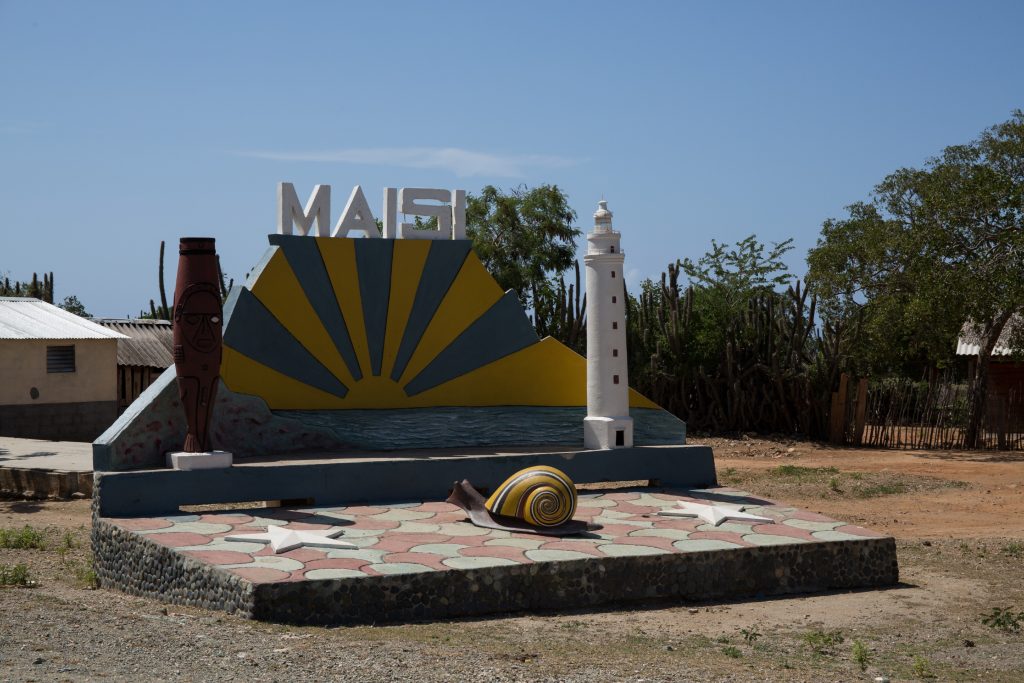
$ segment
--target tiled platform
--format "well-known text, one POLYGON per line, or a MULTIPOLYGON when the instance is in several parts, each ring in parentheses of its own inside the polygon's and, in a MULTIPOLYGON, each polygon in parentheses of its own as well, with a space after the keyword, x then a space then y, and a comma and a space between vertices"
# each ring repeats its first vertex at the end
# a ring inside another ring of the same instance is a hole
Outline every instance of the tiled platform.
POLYGON ((205 514, 99 519, 94 527, 97 569, 103 584, 167 600, 243 612, 255 618, 314 623, 358 622, 441 617, 523 609, 566 608, 648 598, 711 599, 885 585, 898 581, 894 540, 868 530, 729 489, 675 490, 645 489, 582 493, 576 517, 602 526, 586 536, 558 538, 477 528, 466 521, 463 511, 444 502, 418 502, 352 507, 235 510, 205 514), (261 532, 270 524, 305 529, 343 528, 342 538, 358 546, 355 550, 340 550, 305 547, 275 555, 266 544, 226 541, 224 535, 261 532), (697 519, 656 516, 680 499, 747 504, 747 511, 773 518, 774 524, 725 522, 716 527, 697 519))

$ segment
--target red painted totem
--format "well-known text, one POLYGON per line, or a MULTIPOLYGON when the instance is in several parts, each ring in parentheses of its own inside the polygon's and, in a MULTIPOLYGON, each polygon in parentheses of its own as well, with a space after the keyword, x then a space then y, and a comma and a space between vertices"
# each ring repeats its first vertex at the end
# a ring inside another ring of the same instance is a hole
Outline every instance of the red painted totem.
POLYGON ((222 354, 222 307, 219 285, 219 270, 214 238, 181 238, 174 302, 173 326, 174 357, 180 399, 185 411, 188 430, 183 451, 193 453, 210 451, 209 439, 211 416, 218 385, 222 354))

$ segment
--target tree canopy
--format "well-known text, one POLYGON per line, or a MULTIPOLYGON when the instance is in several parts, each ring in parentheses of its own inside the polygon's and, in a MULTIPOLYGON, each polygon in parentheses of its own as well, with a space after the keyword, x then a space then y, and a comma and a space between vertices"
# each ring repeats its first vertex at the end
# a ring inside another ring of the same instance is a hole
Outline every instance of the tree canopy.
POLYGON ((543 185, 533 188, 522 186, 504 192, 488 184, 478 195, 468 195, 466 216, 467 234, 473 241, 475 250, 488 270, 503 288, 516 290, 526 307, 533 307, 536 298, 550 294, 558 287, 553 282, 574 264, 577 239, 582 233, 574 224, 576 214, 569 205, 566 194, 556 185, 543 185))
POLYGON ((850 362, 863 372, 884 372, 917 356, 939 363, 952 357, 957 334, 965 322, 975 326, 982 348, 972 384, 972 415, 968 432, 976 431, 984 409, 988 365, 994 345, 1011 317, 1024 311, 1024 112, 1017 110, 1009 120, 989 128, 971 143, 947 147, 940 155, 927 161, 923 169, 903 168, 892 173, 876 186, 871 201, 848 206, 848 218, 827 220, 817 246, 808 253, 809 279, 820 299, 825 317, 845 328, 852 355, 850 362))

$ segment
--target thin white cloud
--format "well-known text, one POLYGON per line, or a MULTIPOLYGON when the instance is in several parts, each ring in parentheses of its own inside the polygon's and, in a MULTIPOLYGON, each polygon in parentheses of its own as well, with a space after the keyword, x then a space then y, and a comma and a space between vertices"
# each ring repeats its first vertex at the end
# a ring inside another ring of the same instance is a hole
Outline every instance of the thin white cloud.
POLYGON ((326 162, 446 170, 460 177, 484 176, 517 178, 526 176, 529 168, 559 168, 576 164, 576 160, 553 156, 539 155, 498 155, 457 148, 404 147, 400 148, 364 148, 332 150, 320 152, 299 152, 247 151, 238 153, 247 157, 281 161, 326 162))

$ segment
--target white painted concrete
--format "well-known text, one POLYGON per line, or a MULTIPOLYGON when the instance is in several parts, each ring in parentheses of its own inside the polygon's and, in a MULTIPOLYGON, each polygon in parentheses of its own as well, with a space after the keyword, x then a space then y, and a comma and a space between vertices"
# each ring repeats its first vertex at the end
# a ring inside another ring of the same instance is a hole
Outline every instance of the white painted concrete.
POLYGON ((607 202, 602 199, 594 216, 595 222, 594 231, 587 235, 588 251, 584 258, 586 273, 587 301, 587 415, 584 421, 584 444, 589 450, 633 446, 633 422, 629 415, 629 391, 626 350, 625 307, 623 279, 624 254, 621 249, 620 233, 612 229, 612 212, 607 209, 607 202))
POLYGON ((225 541, 250 542, 269 544, 275 553, 282 553, 303 546, 338 549, 358 549, 357 545, 344 541, 336 540, 344 531, 340 528, 323 531, 317 530, 298 530, 285 528, 278 526, 269 526, 264 533, 230 535, 225 537, 225 541))
POLYGON ((225 451, 213 451, 199 453, 177 452, 167 452, 166 457, 167 468, 186 471, 193 470, 219 469, 231 467, 233 463, 233 454, 225 451))
POLYGON ((664 516, 687 517, 694 517, 702 519, 716 526, 727 520, 763 523, 774 523, 774 519, 745 512, 743 506, 710 505, 685 501, 677 501, 678 509, 665 509, 656 514, 664 516))

